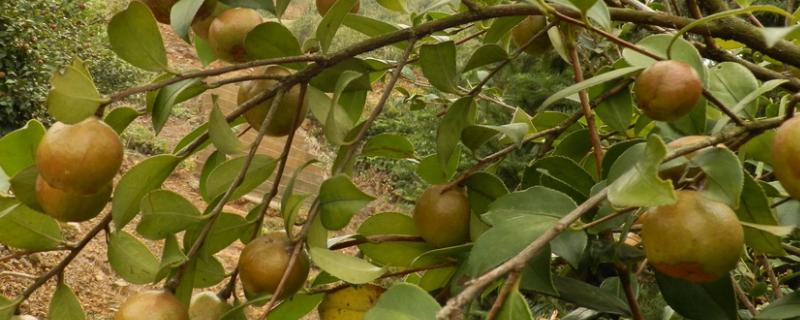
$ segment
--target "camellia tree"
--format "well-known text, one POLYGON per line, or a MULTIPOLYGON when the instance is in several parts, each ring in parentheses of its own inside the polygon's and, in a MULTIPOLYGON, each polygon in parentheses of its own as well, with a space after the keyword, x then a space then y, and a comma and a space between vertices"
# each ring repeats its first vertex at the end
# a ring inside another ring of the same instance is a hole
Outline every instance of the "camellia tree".
MULTIPOLYGON (((111 19, 107 30, 112 50, 131 65, 160 74, 150 83, 105 96, 98 92, 86 67, 78 60, 53 75, 46 108, 57 123, 48 128, 36 120, 0 138, 0 192, 0 243, 24 253, 63 250, 69 254, 17 296, 0 297, 0 320, 15 318, 20 304, 53 278, 58 283, 50 305, 50 319, 86 319, 79 301, 69 287, 70 279, 60 276, 91 239, 106 232, 108 261, 118 276, 133 284, 159 284, 162 289, 135 293, 119 304, 115 319, 244 319, 246 314, 260 314, 260 319, 297 319, 316 311, 322 319, 533 319, 533 310, 559 303, 572 309, 563 319, 642 318, 639 279, 647 278, 667 304, 664 320, 676 313, 690 319, 792 319, 800 317, 800 296, 794 291, 799 249, 792 245, 800 191, 800 120, 794 117, 800 87, 796 16, 790 8, 717 0, 655 1, 538 0, 521 3, 497 0, 432 1, 425 10, 408 15, 407 25, 397 25, 359 14, 358 0, 316 0, 322 18, 312 38, 301 44, 279 18, 291 1, 204 0, 134 1, 111 19), (183 138, 173 152, 153 156, 136 164, 115 182, 125 152, 118 136, 137 117, 149 115, 157 132, 165 125, 173 106, 215 87, 239 85, 239 107, 227 115, 214 105, 207 122, 183 138), (431 186, 419 196, 413 212, 374 214, 357 226, 357 234, 330 238, 331 233, 349 226, 352 216, 374 199, 351 182, 354 160, 361 156, 418 161, 418 175, 431 186), (554 51, 574 69, 574 84, 554 93, 531 114, 501 101, 493 78, 516 58, 554 51), (437 118, 436 154, 417 155, 413 144, 400 134, 366 136, 393 92, 404 95, 405 102, 419 106, 422 98, 396 86, 402 76, 436 89, 436 100, 448 106, 437 118), (339 149, 327 179, 314 197, 293 192, 294 175, 284 171, 296 130, 308 114, 323 125, 323 136, 339 149), (214 149, 204 163, 199 185, 206 206, 199 209, 181 195, 160 187, 176 166, 202 149, 214 149), (157 22, 169 23, 178 36, 193 43, 202 62, 226 60, 225 66, 178 73, 169 67, 157 22), (509 186, 491 172, 505 157, 522 148, 531 151, 519 185, 509 186), (271 177, 271 189, 246 217, 223 212, 224 205, 245 195, 271 177), (279 206, 285 230, 262 230, 264 217, 281 181, 288 181, 279 206), (77 243, 66 245, 58 221, 81 222, 96 221, 77 243), (239 241, 245 244, 235 269, 226 270, 213 255, 239 241), (265 136, 287 137, 284 150, 276 159, 255 152, 265 136), (337 51, 330 49, 342 27, 365 34, 367 39, 337 51), (480 108, 507 110, 511 123, 489 123, 475 116, 480 108), (147 109, 117 106, 116 102, 140 93, 147 96, 147 109), (250 145, 239 140, 233 126, 248 127, 259 133, 250 145), (552 111, 552 106, 568 98, 581 106, 574 114, 552 111), (376 59, 369 54, 382 47, 397 51, 397 60, 376 59), (159 259, 141 241, 154 241, 164 248, 159 259), (366 95, 378 86, 380 99, 366 108, 366 95), (257 9, 271 12, 279 19, 265 22, 257 9), (135 220, 137 237, 122 229, 135 220), (766 27, 755 15, 774 17, 766 27), (194 290, 219 284, 220 292, 194 290), (229 73, 252 68, 247 75, 229 73), (312 267, 322 272, 309 279, 312 267), (457 54, 468 58, 458 66, 457 54)), ((383 9, 407 12, 403 0, 378 0, 383 9)))

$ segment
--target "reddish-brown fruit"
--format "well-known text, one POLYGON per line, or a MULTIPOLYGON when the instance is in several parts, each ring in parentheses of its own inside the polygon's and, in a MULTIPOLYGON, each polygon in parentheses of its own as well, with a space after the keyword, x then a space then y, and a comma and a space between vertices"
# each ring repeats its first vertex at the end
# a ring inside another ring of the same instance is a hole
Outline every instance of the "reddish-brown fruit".
POLYGON ((212 21, 208 30, 208 40, 210 45, 214 50, 215 54, 219 59, 230 62, 243 62, 247 60, 247 55, 244 43, 247 34, 263 21, 262 17, 258 11, 248 8, 241 8, 237 7, 226 10, 223 12, 212 21))
POLYGON ((777 131, 773 143, 771 158, 772 158, 774 172, 781 184, 792 197, 800 200, 800 117, 796 116, 781 125, 777 131))
POLYGON ((413 217, 420 236, 428 243, 436 247, 447 247, 462 244, 469 241, 470 208, 468 199, 461 188, 455 187, 443 192, 445 185, 432 185, 417 199, 413 217))
MULTIPOLYGON (((270 136, 285 136, 301 125, 305 118, 308 108, 308 100, 303 98, 302 110, 293 125, 294 118, 297 113, 297 108, 300 104, 300 99, 301 89, 299 85, 295 85, 288 91, 283 96, 281 100, 277 105, 278 109, 271 120, 267 125, 266 134, 270 136)), ((247 82, 240 86, 237 99, 240 105, 264 92, 269 90, 279 83, 275 80, 257 80, 247 82)), ((263 102, 245 113, 245 117, 248 122, 254 129, 259 130, 271 107, 272 108, 274 97, 263 102)), ((288 76, 292 74, 288 69, 277 66, 269 66, 261 73, 270 76, 288 76)))
POLYGON ((58 189, 51 186, 39 175, 36 180, 35 190, 37 200, 44 213, 58 220, 66 222, 80 222, 92 219, 98 215, 104 208, 110 199, 113 185, 109 182, 106 186, 96 193, 86 195, 58 189))
POLYGON ((640 74, 635 82, 634 88, 637 104, 644 114, 655 120, 664 121, 673 121, 688 115, 699 101, 703 88, 701 80, 697 72, 688 64, 680 61, 667 60, 657 62, 646 69, 640 74))
MULTIPOLYGON (((327 13, 337 0, 316 0, 316 7, 320 15, 323 16, 327 13)), ((357 0, 354 5, 350 12, 352 13, 356 13, 359 11, 360 7, 360 1, 357 0)))
MULTIPOLYGON (((143 2, 149 7, 156 19, 158 21, 165 24, 170 24, 170 17, 172 6, 180 0, 140 0, 143 2)), ((205 0, 195 16, 194 22, 209 16, 213 11, 217 4, 217 0, 205 0)))
POLYGON ((96 118, 92 117, 73 125, 56 123, 45 133, 37 149, 36 164, 42 178, 53 187, 66 191, 83 194, 95 194, 111 182, 119 170, 123 159, 123 145, 117 133, 110 127, 96 118))
POLYGON ((168 292, 160 290, 153 290, 140 293, 128 298, 120 307, 113 320, 189 320, 188 312, 182 303, 172 294, 168 292))
POLYGON ((726 205, 703 197, 701 193, 694 191, 678 191, 678 200, 676 204, 651 208, 645 215, 641 236, 649 263, 659 271, 672 277, 696 283, 710 282, 727 275, 738 263, 744 244, 744 233, 736 214, 726 205))
MULTIPOLYGON (((241 282, 246 293, 257 295, 267 293, 274 293, 289 263, 291 256, 292 245, 285 233, 281 232, 273 232, 255 239, 246 246, 241 253, 238 266, 241 282)), ((308 276, 309 270, 309 259, 305 253, 301 251, 289 275, 281 297, 289 297, 302 288, 308 276)))
MULTIPOLYGON (((524 45, 547 26, 547 22, 545 16, 528 16, 512 29, 512 40, 517 47, 521 47, 524 45)), ((530 44, 524 51, 530 55, 539 55, 549 50, 552 46, 548 35, 544 33, 530 44)))

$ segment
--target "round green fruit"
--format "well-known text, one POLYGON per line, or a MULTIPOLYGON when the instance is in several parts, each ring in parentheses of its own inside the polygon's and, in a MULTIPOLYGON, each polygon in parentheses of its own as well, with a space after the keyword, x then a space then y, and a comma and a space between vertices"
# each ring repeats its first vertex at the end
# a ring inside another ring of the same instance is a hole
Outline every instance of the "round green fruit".
MULTIPOLYGON (((323 16, 327 13, 337 0, 316 0, 316 7, 320 15, 323 16)), ((361 1, 357 0, 354 5, 350 12, 352 13, 356 13, 359 11, 360 7, 360 2, 361 1)))
POLYGON ((121 305, 113 320, 189 320, 188 312, 181 302, 172 294, 168 292, 160 290, 152 290, 143 292, 130 297, 121 305))
MULTIPOLYGON (((517 47, 522 47, 533 37, 546 28, 547 24, 546 18, 543 16, 528 16, 512 29, 512 40, 517 47)), ((537 56, 550 49, 552 45, 547 34, 545 33, 536 39, 524 50, 527 54, 537 56)))
MULTIPOLYGON (((269 123, 265 131, 267 135, 276 137, 287 135, 301 125, 305 118, 308 108, 308 99, 303 99, 302 109, 294 122, 294 118, 297 113, 297 109, 300 104, 301 96, 301 89, 299 85, 295 85, 288 91, 283 96, 277 105, 278 109, 269 123)), ((237 99, 240 105, 264 92, 269 90, 279 83, 275 80, 258 80, 247 82, 240 86, 237 99)), ((271 107, 272 107, 274 98, 270 98, 246 112, 245 117, 248 122, 255 130, 259 130, 271 107)), ((288 76, 292 74, 288 69, 277 66, 271 66, 263 69, 262 75, 273 76, 288 76)))
MULTIPOLYGON (((157 21, 166 24, 170 24, 170 18, 172 6, 180 0, 141 0, 148 6, 154 15, 157 21)), ((202 6, 198 10, 197 14, 195 16, 195 21, 208 17, 213 11, 217 4, 217 0, 205 0, 202 6)))
POLYGON ((363 319, 366 312, 374 306, 385 289, 379 286, 368 284, 367 285, 347 287, 326 294, 318 308, 319 315, 321 320, 359 320, 363 319))
POLYGON ((188 309, 189 320, 218 320, 222 318, 222 315, 232 308, 232 306, 222 300, 215 294, 211 292, 202 292, 193 296, 191 300, 189 310, 188 309))
POLYGON ((774 172, 781 184, 791 197, 800 200, 800 117, 795 117, 785 122, 778 128, 773 141, 771 157, 772 159, 774 172))
POLYGON ((208 40, 210 45, 213 49, 215 54, 219 59, 230 62, 243 62, 247 60, 247 55, 244 43, 247 34, 257 26, 263 22, 262 17, 258 11, 248 8, 237 8, 227 9, 214 19, 211 23, 208 30, 208 40))
POLYGON ((86 195, 58 189, 51 186, 39 175, 36 180, 35 190, 37 200, 44 213, 58 220, 65 222, 80 222, 92 219, 98 215, 105 207, 111 198, 112 188, 112 184, 110 183, 96 193, 86 195))
MULTIPOLYGON (((238 267, 243 287, 247 295, 258 295, 266 293, 274 293, 289 263, 291 255, 292 244, 284 232, 273 232, 255 239, 244 248, 239 259, 238 267)), ((289 297, 302 288, 308 276, 309 270, 309 259, 305 253, 301 252, 290 272, 281 297, 289 297)))
POLYGON ((75 193, 86 194, 94 194, 107 187, 119 170, 123 159, 123 145, 117 133, 110 127, 96 118, 92 117, 73 125, 56 123, 46 132, 37 148, 36 163, 39 173, 52 187, 75 193))
POLYGON ((678 191, 678 200, 675 204, 656 207, 649 210, 644 217, 641 235, 648 261, 657 270, 671 277, 695 283, 702 283, 712 281, 727 275, 737 264, 743 249, 744 241, 743 229, 734 211, 724 204, 705 198, 697 191, 678 191))
POLYGON ((644 114, 655 120, 662 121, 674 121, 688 115, 699 101, 703 91, 703 85, 697 72, 689 64, 679 61, 667 60, 657 62, 646 69, 636 79, 634 87, 636 101, 638 106, 644 114))
POLYGON ((420 236, 428 243, 436 247, 446 247, 458 245, 469 241, 470 209, 469 202, 464 192, 458 187, 454 187, 444 192, 445 185, 432 185, 417 200, 413 217, 420 236))

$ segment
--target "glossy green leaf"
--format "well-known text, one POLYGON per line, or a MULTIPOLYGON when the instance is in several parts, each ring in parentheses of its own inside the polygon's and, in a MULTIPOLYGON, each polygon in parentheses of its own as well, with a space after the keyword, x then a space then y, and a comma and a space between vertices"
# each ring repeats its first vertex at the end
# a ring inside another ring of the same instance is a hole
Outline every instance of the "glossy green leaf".
POLYGON ((142 213, 142 218, 136 229, 138 233, 148 239, 154 240, 163 239, 170 235, 179 233, 187 228, 204 220, 200 213, 191 202, 179 194, 166 190, 155 190, 148 193, 142 198, 140 206, 142 213))
POLYGON ((193 288, 208 288, 220 283, 225 279, 226 273, 225 269, 219 260, 218 260, 212 255, 200 254, 196 262, 194 273, 194 277, 193 288))
MULTIPOLYGON (((621 207, 656 206, 674 203, 678 199, 670 181, 663 180, 658 175, 658 169, 660 164, 666 156, 667 152, 664 142, 657 135, 651 135, 643 151, 638 153, 637 160, 632 167, 620 168, 616 163, 611 169, 613 175, 613 171, 624 172, 609 185, 608 199, 614 206, 621 207)), ((627 153, 632 151, 628 149, 627 153)))
POLYGON ((126 106, 122 106, 113 109, 107 114, 103 120, 104 122, 114 129, 117 134, 121 134, 128 126, 131 122, 140 116, 139 112, 134 109, 134 108, 126 106))
MULTIPOLYGON (((774 90, 784 83, 788 82, 788 80, 782 79, 774 79, 766 82, 755 90, 751 91, 733 106, 728 106, 731 110, 733 112, 737 114, 746 114, 752 118, 752 114, 750 112, 746 112, 745 108, 767 93, 774 90)), ((713 130, 714 133, 721 131, 725 125, 731 120, 728 116, 718 121, 713 130)))
MULTIPOLYGON (((276 160, 266 155, 256 154, 253 158, 240 185, 236 187, 231 195, 231 199, 237 199, 245 195, 266 181, 272 174, 277 164, 276 160)), ((242 170, 248 156, 243 156, 226 161, 211 171, 207 180, 206 187, 206 191, 210 198, 213 199, 225 193, 242 170)))
POLYGON ((342 97, 344 91, 352 82, 357 80, 362 77, 362 74, 357 72, 348 70, 343 72, 337 80, 335 92, 331 101, 329 110, 333 110, 335 111, 327 113, 327 117, 325 121, 325 125, 323 130, 327 139, 336 145, 351 144, 345 141, 347 135, 355 125, 355 121, 351 118, 339 119, 336 117, 338 113, 334 109, 340 106, 339 102, 342 97))
POLYGON ((387 291, 383 293, 374 307, 368 311, 363 320, 409 319, 407 320, 425 320, 434 319, 441 307, 432 296, 419 287, 412 284, 398 282, 393 285, 387 291))
POLYGON ((626 302, 614 294, 580 280, 559 276, 554 279, 556 289, 559 294, 557 298, 570 302, 579 306, 599 311, 605 313, 624 315, 630 315, 630 310, 626 302))
POLYGON ((441 168, 447 168, 447 166, 458 149, 457 145, 461 137, 462 130, 474 122, 476 107, 472 97, 466 97, 458 100, 451 104, 441 121, 437 130, 436 145, 441 168))
POLYGON ((572 96, 583 90, 606 83, 607 82, 624 77, 644 69, 642 66, 631 66, 603 73, 563 89, 548 97, 542 104, 540 108, 542 110, 565 98, 572 96))
POLYGON ((513 123, 499 126, 489 125, 473 125, 465 127, 461 133, 461 140, 467 147, 474 151, 499 134, 502 134, 502 139, 507 139, 516 144, 521 145, 530 128, 530 125, 526 123, 513 123))
POLYGON ((737 304, 730 277, 724 277, 715 281, 703 284, 694 284, 682 280, 671 278, 656 271, 656 279, 659 287, 664 298, 671 307, 681 315, 690 319, 714 319, 724 320, 729 319, 733 320, 738 319, 737 312, 737 304))
POLYGON ((353 215, 363 208, 375 198, 361 191, 353 184, 348 176, 344 175, 338 175, 324 181, 320 187, 319 202, 322 222, 325 227, 330 230, 338 230, 344 228, 349 222, 353 215))
MULTIPOLYGON (((400 30, 400 28, 388 22, 383 21, 360 15, 348 14, 342 24, 369 37, 376 37, 388 33, 400 30)), ((393 46, 404 49, 409 45, 405 42, 394 43, 393 46)), ((393 1, 395 0, 388 0, 393 1)))
POLYGON ((217 60, 215 53, 213 48, 208 41, 200 37, 195 35, 193 38, 194 47, 199 60, 204 67, 206 67, 212 63, 217 60))
POLYGON ((319 268, 335 277, 352 284, 362 284, 370 282, 376 279, 385 273, 384 269, 371 264, 361 259, 347 255, 342 253, 321 248, 311 248, 310 253, 311 259, 319 268))
POLYGON ((77 297, 70 287, 68 287, 64 282, 59 282, 54 293, 49 305, 48 312, 48 318, 51 319, 76 320, 82 320, 86 319, 86 315, 77 297))
POLYGON ((316 38, 319 42, 323 52, 327 52, 332 42, 335 35, 343 21, 355 4, 356 0, 337 0, 325 15, 316 30, 316 38))
POLYGON ((210 115, 209 124, 209 136, 216 149, 226 154, 233 155, 240 154, 247 148, 239 139, 229 125, 224 115, 217 104, 216 97, 212 97, 213 105, 210 115))
MULTIPOLYGON (((409 267, 415 258, 427 251, 433 248, 429 245, 423 242, 394 241, 396 242, 366 243, 358 246, 365 256, 378 263, 385 266, 409 267)), ((419 235, 413 220, 410 216, 401 213, 387 212, 377 214, 370 217, 361 224, 358 229, 358 234, 362 236, 383 235, 419 235)))
POLYGON ((120 180, 115 188, 112 203, 112 209, 113 221, 118 230, 121 229, 133 219, 140 210, 141 199, 148 193, 153 190, 158 189, 179 163, 180 159, 172 155, 158 155, 142 161, 128 171, 120 180))
MULTIPOLYGON (((290 30, 280 23, 271 21, 260 24, 248 33, 245 39, 244 45, 249 57, 256 59, 268 59, 292 56, 297 56, 302 54, 300 44, 290 30)), ((298 68, 304 65, 301 63, 289 64, 293 68, 298 68)))
POLYGON ((123 231, 116 231, 111 235, 107 253, 109 262, 115 273, 128 282, 135 284, 144 284, 152 282, 155 278, 159 270, 159 261, 149 250, 146 246, 134 237, 123 231))
POLYGON ((553 296, 558 296, 558 292, 556 291, 551 272, 551 251, 549 245, 544 248, 529 261, 523 269, 520 280, 520 288, 525 290, 538 292, 553 296))
MULTIPOLYGON (((603 122, 614 130, 621 132, 626 132, 633 119, 634 109, 634 104, 632 95, 630 89, 625 89, 620 92, 606 99, 594 109, 597 115, 603 122)), ((592 97, 596 97, 617 85, 610 82, 590 89, 589 92, 592 97)))
POLYGON ((486 44, 491 44, 499 42, 511 29, 522 21, 526 17, 522 16, 511 16, 509 17, 503 17, 494 19, 485 36, 484 37, 483 42, 486 44))
POLYGON ((739 159, 733 152, 726 148, 710 148, 702 151, 690 161, 702 169, 706 176, 706 183, 703 192, 705 196, 717 201, 724 203, 734 209, 739 207, 739 199, 742 191, 743 179, 742 165, 739 161, 739 159))
POLYGON ((489 208, 489 206, 499 198, 509 193, 508 189, 500 178, 487 172, 479 172, 466 179, 465 183, 467 189, 468 201, 469 199, 471 209, 474 213, 481 214, 485 213, 489 208))
POLYGON ((581 162, 592 149, 592 145, 588 129, 579 129, 568 133, 561 139, 555 147, 553 154, 563 156, 571 159, 575 162, 581 162))
POLYGON ((397 134, 381 134, 369 138, 362 149, 362 156, 383 157, 393 159, 412 159, 416 158, 413 144, 404 136, 397 134))
MULTIPOLYGON (((759 82, 749 69, 738 63, 730 62, 723 62, 716 65, 709 70, 709 86, 708 90, 717 98, 728 107, 732 107, 745 98, 750 93, 756 90, 759 86, 759 82)), ((751 102, 749 105, 754 106, 751 102)))
POLYGON ((55 72, 50 80, 51 89, 47 97, 47 109, 49 114, 59 121, 68 124, 74 124, 94 115, 101 103, 105 101, 101 96, 94 84, 94 82, 84 62, 79 59, 75 59, 72 64, 66 67, 61 71, 55 72))
POLYGON ((508 58, 508 54, 501 46, 494 44, 488 44, 476 49, 462 70, 462 72, 466 72, 481 67, 494 63, 500 62, 508 58))
MULTIPOLYGON (((352 82, 346 90, 349 91, 370 90, 371 83, 369 74, 375 70, 371 65, 362 59, 354 58, 350 58, 325 69, 312 79, 310 83, 312 87, 325 92, 334 92, 336 89, 336 85, 343 72, 348 71, 353 71, 362 74, 362 77, 352 82)), ((315 105, 311 104, 312 112, 315 105)), ((324 123, 324 118, 322 118, 324 123)))
POLYGON ((152 110, 152 117, 153 127, 157 135, 161 131, 168 120, 174 106, 204 92, 208 88, 201 79, 187 79, 169 85, 160 89, 157 94, 154 100, 152 110))
POLYGON ((292 176, 284 188, 283 196, 281 198, 281 214, 283 218, 285 227, 287 234, 291 235, 293 234, 292 230, 295 224, 296 218, 302 203, 310 195, 294 194, 294 186, 301 172, 308 167, 319 162, 315 159, 313 159, 308 161, 296 169, 292 176))
POLYGON ((188 258, 181 248, 175 235, 170 235, 165 240, 158 272, 154 281, 160 281, 170 274, 170 271, 175 268, 186 262, 188 258))
POLYGON ((461 159, 461 149, 459 145, 457 147, 444 169, 441 164, 441 160, 438 153, 423 158, 419 164, 416 171, 417 175, 429 184, 440 184, 449 181, 454 175, 461 159))
POLYGON ((8 177, 12 177, 22 170, 34 164, 36 157, 36 150, 45 132, 44 126, 38 120, 29 120, 25 126, 0 137, 0 167, 8 177))
POLYGON ((311 295, 303 294, 296 294, 283 302, 272 310, 266 320, 299 320, 313 311, 322 301, 325 295, 320 293, 311 295))
POLYGON ((170 14, 170 24, 176 35, 188 42, 189 40, 189 29, 198 11, 206 0, 179 0, 172 6, 170 14))
POLYGON ((116 14, 109 23, 108 28, 109 41, 112 49, 119 57, 137 67, 149 71, 164 71, 168 69, 166 53, 163 43, 155 18, 145 4, 137 1, 132 1, 126 9, 116 14))
POLYGON ((507 320, 526 320, 524 319, 534 320, 533 315, 527 302, 525 297, 517 290, 513 290, 506 299, 499 312, 496 319, 507 320))
POLYGON ((56 220, 33 210, 12 199, 0 198, 0 231, 0 243, 13 248, 31 251, 41 251, 55 248, 65 241, 58 223, 56 220))
MULTIPOLYGON (((771 226, 777 226, 778 222, 777 218, 764 191, 758 183, 748 174, 744 174, 743 188, 741 194, 741 204, 736 211, 739 220, 743 222, 771 226)), ((763 230, 747 227, 744 228, 746 244, 758 252, 773 255, 781 256, 786 255, 781 245, 781 238, 763 230)))
POLYGON ((211 172, 216 168, 223 163, 228 160, 227 156, 223 153, 218 151, 213 151, 208 157, 202 167, 200 176, 199 181, 199 190, 201 195, 206 202, 210 202, 214 200, 207 192, 207 186, 208 178, 211 172))
MULTIPOLYGON (((247 221, 244 217, 234 214, 222 212, 217 219, 211 229, 203 245, 201 252, 206 255, 212 255, 228 247, 234 242, 251 227, 252 223, 247 221)), ((184 247, 190 247, 194 244, 204 225, 201 224, 187 230, 184 239, 184 247)))
POLYGON ((36 194, 36 181, 39 174, 36 165, 31 165, 17 174, 12 178, 10 180, 10 190, 14 192, 14 197, 28 207, 34 210, 42 212, 42 210, 39 204, 36 194))
POLYGON ((496 222, 493 227, 481 235, 474 244, 474 246, 469 255, 467 272, 470 276, 474 277, 502 263, 511 258, 523 250, 528 244, 532 242, 555 224, 557 219, 549 216, 524 214, 496 222))
POLYGON ((454 41, 448 41, 435 44, 430 44, 421 46, 420 51, 420 59, 419 63, 422 69, 424 75, 429 81, 431 85, 444 92, 451 93, 458 93, 458 84, 459 78, 456 63, 456 47, 454 41))
POLYGON ((795 291, 790 294, 786 295, 782 298, 774 301, 761 310, 756 319, 765 320, 794 319, 800 316, 800 292, 795 291))
POLYGON ((588 197, 592 187, 595 183, 591 175, 571 159, 559 156, 553 156, 540 159, 531 164, 525 171, 523 175, 522 187, 524 188, 536 185, 542 185, 552 189, 558 190, 571 196, 575 201, 580 202, 585 201, 588 197))

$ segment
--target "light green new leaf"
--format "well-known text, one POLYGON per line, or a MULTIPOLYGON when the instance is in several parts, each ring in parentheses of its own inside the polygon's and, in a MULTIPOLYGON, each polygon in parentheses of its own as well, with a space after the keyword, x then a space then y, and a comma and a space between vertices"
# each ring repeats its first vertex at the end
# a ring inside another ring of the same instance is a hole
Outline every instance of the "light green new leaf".
POLYGON ((0 169, 9 177, 13 177, 22 170, 30 166, 35 164, 36 154, 36 150, 46 130, 40 121, 34 120, 29 120, 25 126, 0 137, 0 169))
POLYGON ((0 243, 14 248, 31 251, 41 251, 55 248, 63 243, 64 239, 60 228, 58 222, 52 218, 35 211, 12 199, 0 198, 0 231, 0 243))
MULTIPOLYGON (((665 159, 667 152, 666 146, 659 136, 651 135, 644 149, 632 167, 628 169, 609 186, 608 199, 614 206, 623 207, 656 206, 674 203, 678 199, 671 183, 658 177, 659 164, 665 159)), ((612 172, 620 170, 615 168, 617 163, 611 168, 612 172)))
POLYGON ((384 269, 373 265, 361 259, 347 255, 342 253, 321 248, 310 248, 310 255, 312 260, 319 268, 337 278, 349 283, 356 284, 361 284, 368 283, 376 279, 385 273, 384 269))
POLYGON ((200 213, 191 202, 179 194, 166 190, 154 190, 143 197, 140 205, 142 212, 142 218, 137 227, 136 231, 143 236, 148 239, 154 240, 163 239, 171 235, 179 233, 187 228, 204 220, 200 213))
POLYGON ((631 66, 607 72, 588 79, 563 89, 550 96, 542 103, 541 110, 544 110, 555 103, 563 99, 576 94, 581 91, 634 73, 645 68, 641 66, 631 66))
POLYGON ((344 228, 349 222, 353 215, 363 208, 375 198, 361 191, 350 180, 346 175, 338 175, 323 182, 320 188, 319 199, 322 223, 328 230, 338 230, 344 228))
POLYGON ((83 309, 80 304, 80 302, 72 290, 64 282, 59 282, 55 292, 54 293, 48 309, 48 318, 51 319, 76 320, 82 320, 87 319, 83 309))
POLYGON ((319 42, 323 52, 327 52, 337 31, 342 23, 357 0, 337 0, 325 15, 316 30, 316 38, 319 42))
POLYGON ((435 319, 437 312, 442 308, 431 295, 421 288, 415 285, 409 283, 397 282, 385 292, 383 293, 374 307, 368 311, 363 320, 384 320, 388 319, 407 320, 426 320, 435 319))
POLYGON ((144 284, 153 282, 159 270, 159 264, 158 260, 143 243, 127 233, 121 230, 112 234, 110 240, 107 253, 109 262, 112 268, 120 277, 129 282, 135 284, 144 284))
POLYGON ((165 48, 154 16, 144 3, 132 0, 127 9, 116 14, 109 23, 108 28, 109 41, 112 49, 119 57, 137 67, 149 71, 157 72, 168 70, 168 65, 165 48))
POLYGON ((454 41, 448 41, 435 44, 423 45, 420 50, 420 59, 419 63, 422 69, 424 75, 429 81, 431 85, 444 92, 451 93, 459 93, 458 86, 459 76, 457 71, 456 58, 456 47, 454 41))
POLYGON ((120 180, 115 189, 112 201, 112 210, 113 220, 117 229, 121 229, 134 218, 139 211, 141 200, 147 193, 160 187, 161 185, 172 172, 180 161, 180 159, 172 155, 158 155, 147 159, 139 163, 128 171, 120 180))
POLYGON ((232 155, 240 154, 245 150, 246 146, 238 138, 229 125, 218 105, 216 96, 212 96, 213 103, 213 107, 210 114, 209 125, 209 135, 212 142, 217 149, 225 154, 232 155))
POLYGON ((50 80, 51 89, 47 98, 47 109, 49 114, 59 121, 68 124, 72 124, 77 123, 95 114, 95 113, 102 102, 106 101, 99 93, 89 72, 84 63, 79 59, 75 59, 71 65, 58 72, 55 72, 50 80))

